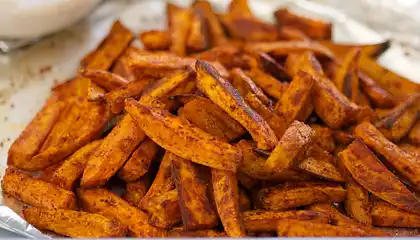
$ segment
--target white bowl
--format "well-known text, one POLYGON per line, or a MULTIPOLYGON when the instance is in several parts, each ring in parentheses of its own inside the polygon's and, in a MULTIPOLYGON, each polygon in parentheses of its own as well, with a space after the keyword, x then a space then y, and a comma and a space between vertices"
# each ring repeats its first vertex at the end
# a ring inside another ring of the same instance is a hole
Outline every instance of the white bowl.
POLYGON ((0 0, 0 38, 37 38, 57 31, 67 27, 73 24, 84 17, 91 12, 94 7, 101 1, 99 0, 0 0))

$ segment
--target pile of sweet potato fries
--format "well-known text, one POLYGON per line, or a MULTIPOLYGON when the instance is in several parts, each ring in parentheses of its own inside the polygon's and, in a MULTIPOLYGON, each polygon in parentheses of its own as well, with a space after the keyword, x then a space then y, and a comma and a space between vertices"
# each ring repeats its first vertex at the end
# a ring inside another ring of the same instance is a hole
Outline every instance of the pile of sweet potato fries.
POLYGON ((47 102, 11 146, 8 157, 8 168, 2 182, 3 192, 26 204, 23 213, 24 218, 39 229, 52 231, 69 237, 168 237, 323 236, 391 236, 393 227, 420 228, 420 201, 415 194, 420 188, 420 124, 420 94, 418 85, 381 67, 375 60, 388 46, 388 42, 362 46, 338 45, 331 41, 332 25, 323 21, 302 17, 286 9, 275 10, 276 25, 262 22, 253 15, 245 0, 232 0, 226 13, 216 14, 208 2, 197 0, 188 8, 167 4, 168 30, 139 33, 144 49, 133 47, 134 35, 117 21, 97 48, 83 58, 76 77, 53 88, 47 102), (111 191, 121 186, 126 190, 121 197, 111 191))

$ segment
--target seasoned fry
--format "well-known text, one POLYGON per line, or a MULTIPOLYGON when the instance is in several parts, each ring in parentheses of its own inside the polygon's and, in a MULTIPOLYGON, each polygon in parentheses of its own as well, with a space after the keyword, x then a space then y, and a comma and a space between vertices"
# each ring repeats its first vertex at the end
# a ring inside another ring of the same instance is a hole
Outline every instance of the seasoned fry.
MULTIPOLYGON (((239 206, 240 212, 242 212, 247 211, 251 209, 251 201, 246 192, 241 188, 239 188, 239 206)), ((238 175, 237 173, 237 179, 238 177, 239 173, 238 175)), ((240 181, 239 178, 238 181, 240 181)))
POLYGON ((192 11, 191 24, 191 28, 186 43, 188 51, 189 50, 192 52, 197 52, 205 50, 210 46, 208 23, 205 16, 205 9, 199 7, 193 6, 192 11))
POLYGON ((397 177, 393 175, 365 145, 360 139, 356 139, 353 143, 348 146, 345 150, 339 153, 339 156, 346 168, 358 183, 378 197, 402 209, 412 212, 419 212, 420 208, 420 201, 399 181, 397 177))
POLYGON ((277 31, 276 27, 272 24, 268 24, 260 21, 252 16, 235 16, 231 14, 220 16, 221 21, 227 30, 230 36, 231 36, 235 39, 248 41, 255 42, 265 41, 269 42, 274 41, 278 38, 277 31))
POLYGON ((161 228, 168 229, 182 222, 182 218, 179 204, 178 193, 176 189, 172 189, 150 199, 148 203, 147 210, 149 214, 149 223, 154 226, 161 228))
POLYGON ((286 122, 286 124, 291 124, 294 120, 305 121, 309 116, 312 112, 313 108, 311 101, 312 86, 314 85, 314 80, 312 76, 303 71, 299 71, 296 76, 294 76, 292 81, 289 86, 280 99, 275 108, 277 114, 282 116, 286 122))
POLYGON ((141 201, 148 191, 152 181, 151 176, 146 175, 134 182, 130 182, 126 184, 126 191, 124 195, 123 194, 123 199, 130 203, 132 205, 136 207, 140 208, 141 201))
POLYGON ((332 163, 327 160, 320 158, 316 156, 308 156, 310 157, 304 159, 298 166, 298 168, 310 174, 314 175, 323 179, 327 179, 336 182, 343 182, 344 180, 342 176, 340 174, 337 169, 332 163))
POLYGON ((301 206, 309 205, 313 203, 324 202, 343 202, 346 196, 346 191, 338 184, 332 183, 330 182, 314 181, 312 182, 288 182, 281 186, 270 187, 261 189, 258 194, 258 198, 261 204, 262 208, 272 210, 285 210, 301 206))
POLYGON ((265 73, 259 69, 255 68, 253 68, 249 71, 245 73, 256 83, 257 87, 258 86, 267 94, 271 97, 280 100, 283 94, 286 90, 288 88, 288 84, 287 83, 283 83, 274 78, 270 75, 265 73))
POLYGON ((211 5, 207 1, 203 0, 198 0, 192 5, 197 9, 202 9, 204 12, 206 20, 208 25, 209 35, 211 41, 211 45, 214 46, 220 46, 226 44, 228 40, 220 23, 212 9, 211 5))
POLYGON ((345 145, 349 145, 354 139, 354 136, 351 134, 343 131, 335 130, 333 132, 333 137, 335 141, 339 144, 345 145))
POLYGON ((167 15, 169 35, 171 40, 170 51, 180 56, 186 56, 186 45, 188 36, 190 29, 190 25, 192 17, 191 13, 188 9, 184 9, 174 5, 175 4, 167 3, 167 15))
POLYGON ((418 158, 419 156, 420 158, 420 148, 414 145, 409 144, 405 143, 401 144, 399 144, 398 147, 405 152, 406 152, 418 158))
POLYGON ((407 212, 403 210, 397 208, 388 203, 383 201, 378 200, 374 202, 372 210, 372 218, 374 226, 397 227, 420 227, 420 215, 412 213, 407 212))
POLYGON ((152 107, 147 107, 136 102, 135 100, 130 99, 126 101, 126 109, 133 117, 137 122, 142 130, 155 142, 162 147, 181 157, 200 164, 216 168, 235 171, 237 166, 240 162, 242 155, 238 149, 222 141, 215 138, 190 124, 182 123, 178 117, 172 116, 166 111, 152 107), (195 151, 196 149, 200 149, 200 154, 195 151))
POLYGON ((273 76, 277 79, 283 81, 290 81, 290 78, 286 71, 279 62, 278 62, 269 55, 265 53, 259 52, 253 51, 255 52, 251 52, 252 56, 255 58, 257 65, 253 67, 257 67, 267 72, 273 76))
POLYGON ((109 91, 116 89, 120 87, 125 86, 130 82, 128 81, 122 77, 112 73, 102 70, 85 70, 83 69, 78 72, 81 76, 91 79, 94 83, 103 88, 109 91))
POLYGON ((417 121, 411 129, 408 135, 408 137, 409 141, 413 144, 420 145, 420 121, 417 121))
POLYGON ((310 19, 296 14, 290 11, 286 8, 281 8, 276 10, 274 14, 275 17, 279 26, 285 26, 292 27, 298 29, 308 36, 313 39, 322 40, 330 40, 332 37, 332 24, 320 20, 310 19))
POLYGON ((358 75, 360 83, 360 85, 363 90, 369 97, 373 104, 377 107, 385 108, 394 107, 396 103, 395 97, 392 95, 386 90, 378 85, 379 84, 362 72, 359 71, 358 75))
POLYGON ((217 212, 207 196, 207 186, 203 183, 205 182, 200 175, 200 167, 194 163, 171 154, 172 162, 172 175, 178 192, 179 202, 182 218, 183 225, 185 230, 196 230, 213 228, 219 224, 217 212))
POLYGON ((277 232, 279 237, 341 237, 345 236, 347 237, 351 236, 355 237, 372 236, 376 235, 371 235, 357 228, 350 228, 342 226, 335 226, 323 223, 319 223, 303 221, 299 220, 279 220, 278 225, 277 232))
POLYGON ((73 192, 62 189, 54 185, 32 177, 33 176, 8 167, 2 181, 2 188, 4 192, 27 204, 38 207, 68 209, 76 209, 77 205, 76 198, 73 192))
POLYGON ((130 182, 138 180, 141 177, 148 172, 150 166, 153 160, 156 156, 159 148, 157 144, 156 144, 150 139, 148 138, 142 142, 137 149, 133 152, 131 156, 120 170, 119 169, 118 176, 126 182, 130 182))
POLYGON ((277 226, 279 220, 293 219, 311 222, 328 223, 330 219, 330 215, 325 213, 309 210, 295 210, 283 211, 261 210, 253 210, 251 211, 246 211, 242 213, 244 221, 244 225, 247 231, 254 232, 267 232, 276 231, 277 226))
POLYGON ((296 164, 301 160, 300 157, 305 152, 308 147, 312 142, 315 136, 315 132, 308 126, 303 123, 298 121, 294 121, 285 132, 275 148, 270 155, 265 164, 267 169, 274 172, 289 168, 296 164))
POLYGON ((314 142, 323 149, 329 152, 333 152, 335 148, 335 143, 332 129, 316 124, 310 124, 310 127, 315 131, 316 135, 314 142))
POLYGON ((28 222, 39 229, 53 231, 64 236, 75 237, 121 237, 125 236, 127 229, 116 220, 107 218, 98 214, 94 214, 69 210, 55 209, 48 209, 32 207, 23 210, 23 215, 28 222))
POLYGON ((151 30, 153 31, 148 31, 142 32, 139 36, 140 39, 145 49, 150 50, 157 50, 155 51, 164 50, 168 50, 171 44, 171 41, 169 35, 167 31, 163 31, 151 30))
POLYGON ((345 208, 348 215, 357 221, 365 225, 372 225, 371 207, 371 203, 369 201, 369 196, 368 191, 364 188, 351 177, 349 176, 347 179, 346 187, 347 191, 347 198, 345 201, 345 208))
POLYGON ((268 106, 272 106, 272 102, 263 92, 242 70, 238 68, 234 68, 232 71, 232 76, 233 80, 232 84, 243 97, 247 96, 248 92, 249 93, 255 94, 264 105, 268 106))
POLYGON ((359 88, 358 65, 358 60, 362 50, 358 48, 354 48, 349 51, 346 56, 344 60, 342 65, 338 67, 335 73, 335 76, 333 80, 338 90, 342 92, 346 96, 353 102, 356 102, 359 98, 359 88))
POLYGON ((133 36, 130 31, 126 28, 117 20, 112 26, 110 31, 107 37, 101 42, 97 48, 86 56, 81 60, 81 64, 84 69, 93 70, 108 70, 116 59, 120 56, 130 43, 133 38, 133 36))
POLYGON ((311 39, 306 35, 300 30, 296 28, 289 26, 278 26, 278 38, 281 40, 304 41, 308 41, 311 39))
POLYGON ((14 166, 20 168, 25 165, 28 164, 32 157, 37 154, 50 132, 53 128, 57 120, 59 119, 60 113, 64 107, 62 102, 56 102, 44 106, 31 121, 25 128, 18 138, 15 140, 9 149, 8 154, 8 159, 7 165, 14 166))
POLYGON ((38 179, 48 182, 50 182, 52 176, 56 169, 57 170, 63 163, 64 162, 60 162, 43 169, 38 179))
POLYGON ((203 230, 193 231, 179 230, 175 229, 171 231, 168 234, 169 237, 178 238, 185 238, 187 237, 196 238, 206 237, 210 238, 227 237, 226 233, 224 232, 220 232, 213 230, 203 230))
POLYGON ((338 44, 332 41, 328 40, 323 40, 325 41, 320 41, 321 44, 329 48, 339 60, 344 60, 344 58, 348 52, 352 49, 356 48, 360 48, 361 50, 361 54, 375 59, 379 56, 389 48, 391 42, 388 40, 378 43, 374 44, 362 45, 357 44, 357 45, 342 44, 338 44))
POLYGON ((217 209, 225 231, 231 237, 242 237, 246 236, 245 229, 243 225, 243 221, 241 215, 239 203, 239 195, 237 181, 235 173, 223 170, 215 169, 211 169, 212 178, 212 182, 214 197, 217 209))
POLYGON ((81 178, 85 167, 88 160, 90 156, 100 145, 102 141, 98 140, 90 143, 81 148, 74 153, 70 156, 53 172, 49 181, 50 182, 64 189, 68 190, 72 190, 76 181, 81 178))
POLYGON ((162 237, 166 236, 166 231, 152 226, 147 223, 147 214, 134 207, 113 193, 103 188, 95 188, 93 189, 78 189, 77 194, 84 210, 91 213, 96 213, 117 220, 129 229, 129 235, 135 237, 162 237))
POLYGON ((260 149, 268 150, 273 148, 277 141, 277 139, 273 131, 269 126, 262 118, 262 117, 255 112, 246 104, 244 100, 232 86, 229 82, 221 77, 214 68, 205 62, 197 61, 196 63, 197 79, 197 87, 204 93, 214 102, 225 111, 233 118, 243 125, 250 133, 257 142, 260 149))
POLYGON ((134 119, 128 113, 107 136, 93 154, 89 158, 85 167, 81 181, 81 187, 92 187, 104 185, 112 175, 114 175, 129 157, 139 144, 145 138, 145 134, 138 127, 134 119))
POLYGON ((400 149, 394 144, 384 137, 374 126, 367 122, 365 122, 355 127, 354 132, 355 136, 361 138, 365 144, 374 150, 374 151, 383 156, 387 163, 389 164, 403 176, 412 183, 414 188, 419 188, 420 180, 420 164, 416 158, 407 153, 400 149))
POLYGON ((315 55, 320 56, 325 56, 329 58, 333 58, 334 54, 327 48, 320 44, 316 42, 302 41, 278 41, 276 42, 269 42, 255 43, 251 43, 246 46, 246 49, 267 53, 275 57, 283 57, 293 53, 302 53, 308 51, 312 51, 315 55))

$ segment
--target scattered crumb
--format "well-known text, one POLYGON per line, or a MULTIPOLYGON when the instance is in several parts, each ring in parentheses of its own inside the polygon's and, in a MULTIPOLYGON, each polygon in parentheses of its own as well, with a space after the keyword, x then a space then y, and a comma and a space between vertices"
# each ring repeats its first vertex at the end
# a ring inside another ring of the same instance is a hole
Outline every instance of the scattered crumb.
POLYGON ((52 70, 50 69, 52 68, 49 64, 49 66, 46 66, 39 69, 39 73, 42 74, 46 73, 52 70))
POLYGON ((15 107, 14 103, 11 103, 10 108, 14 108, 15 107))
POLYGON ((12 140, 8 137, 7 140, 8 141, 12 140))
POLYGON ((3 147, 4 145, 4 143, 2 142, 0 142, 0 147, 3 147))

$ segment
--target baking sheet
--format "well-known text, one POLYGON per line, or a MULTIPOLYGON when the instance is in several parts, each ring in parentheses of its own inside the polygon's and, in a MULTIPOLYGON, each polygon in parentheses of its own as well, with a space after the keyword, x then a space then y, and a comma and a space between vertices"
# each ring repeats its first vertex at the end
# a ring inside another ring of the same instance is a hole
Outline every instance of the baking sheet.
MULTIPOLYGON (((164 29, 166 21, 164 16, 165 2, 154 0, 131 1, 127 0, 119 1, 105 1, 89 18, 62 32, 49 37, 30 47, 5 55, 0 55, 0 174, 3 175, 6 167, 7 157, 7 150, 12 142, 41 107, 48 96, 52 86, 73 76, 78 66, 81 57, 96 46, 108 31, 113 21, 118 18, 135 33, 151 29, 164 29)), ((273 21, 272 12, 279 7, 286 6, 297 12, 310 16, 328 20, 334 23, 333 35, 335 41, 346 43, 377 43, 386 39, 383 35, 348 17, 336 9, 310 1, 302 0, 250 0, 250 6, 255 15, 266 21, 273 21)), ((391 47, 379 60, 380 64, 420 84, 420 55, 415 50, 415 46, 406 46, 394 40, 391 47)), ((32 236, 37 237, 43 236, 35 229, 29 226, 6 206, 12 207, 18 214, 22 205, 13 199, 0 197, 0 228, 5 228, 22 234, 26 237, 32 236)), ((223 11, 230 0, 214 0, 211 1, 218 11, 223 11)), ((191 1, 185 0, 178 0, 173 2, 185 6, 189 5, 191 1)), ((356 4, 364 1, 350 1, 356 4)))

